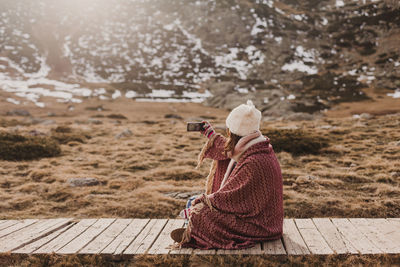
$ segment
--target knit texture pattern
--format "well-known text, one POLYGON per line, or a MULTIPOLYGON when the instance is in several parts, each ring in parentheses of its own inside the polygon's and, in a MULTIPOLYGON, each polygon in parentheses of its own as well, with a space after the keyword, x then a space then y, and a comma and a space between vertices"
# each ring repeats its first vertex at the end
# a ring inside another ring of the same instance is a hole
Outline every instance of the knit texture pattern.
POLYGON ((229 163, 230 159, 222 153, 226 140, 223 136, 217 135, 212 140, 212 145, 208 144, 208 148, 203 156, 217 161, 215 172, 212 178, 211 194, 204 194, 193 202, 194 208, 198 205, 202 208, 190 214, 190 222, 186 234, 190 238, 180 246, 204 249, 218 248, 223 249, 241 249, 254 246, 258 242, 281 238, 283 225, 283 189, 281 169, 272 147, 268 140, 254 145, 247 149, 241 157, 222 188, 220 186, 229 163))

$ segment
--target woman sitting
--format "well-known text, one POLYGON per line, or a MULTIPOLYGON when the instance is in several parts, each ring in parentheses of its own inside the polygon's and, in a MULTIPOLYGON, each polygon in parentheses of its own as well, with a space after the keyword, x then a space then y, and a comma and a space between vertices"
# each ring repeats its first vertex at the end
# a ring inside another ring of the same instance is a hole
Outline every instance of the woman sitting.
POLYGON ((174 230, 171 234, 172 238, 179 243, 181 247, 187 247, 205 249, 241 249, 251 247, 262 241, 278 239, 282 237, 283 215, 282 178, 280 166, 268 138, 264 137, 259 130, 261 117, 261 112, 254 107, 253 102, 249 101, 232 110, 226 120, 228 139, 215 133, 211 125, 206 121, 203 133, 209 139, 199 156, 199 165, 206 157, 214 160, 206 182, 206 192, 192 201, 192 206, 184 211, 189 221, 187 227, 174 230))

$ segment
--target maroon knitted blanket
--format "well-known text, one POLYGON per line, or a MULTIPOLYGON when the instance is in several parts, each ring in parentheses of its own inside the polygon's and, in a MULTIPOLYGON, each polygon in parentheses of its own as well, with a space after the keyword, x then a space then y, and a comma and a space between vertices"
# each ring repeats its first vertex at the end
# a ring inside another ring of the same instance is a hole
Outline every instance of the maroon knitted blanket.
POLYGON ((254 145, 247 149, 242 155, 224 185, 220 188, 221 183, 229 163, 230 159, 223 154, 223 149, 226 139, 220 135, 215 135, 206 145, 203 157, 215 160, 216 167, 209 177, 207 193, 195 200, 188 227, 185 232, 181 246, 204 249, 220 248, 225 249, 240 249, 254 246, 257 242, 269 240, 278 239, 282 236, 283 218, 282 176, 279 163, 268 140, 254 145))

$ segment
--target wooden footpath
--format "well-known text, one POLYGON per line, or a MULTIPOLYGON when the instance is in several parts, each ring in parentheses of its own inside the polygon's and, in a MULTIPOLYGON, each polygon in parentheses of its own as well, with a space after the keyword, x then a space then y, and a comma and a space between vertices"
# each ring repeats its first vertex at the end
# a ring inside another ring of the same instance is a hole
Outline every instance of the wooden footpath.
POLYGON ((226 250, 172 249, 168 248, 174 243, 169 234, 172 230, 183 226, 184 221, 180 219, 116 219, 112 218, 86 219, 56 218, 58 219, 49 219, 0 220, 0 253, 10 252, 12 254, 46 254, 50 253, 65 254, 99 254, 119 256, 143 254, 207 254, 211 255, 234 254, 300 255, 313 254, 323 255, 332 254, 400 254, 400 218, 380 218, 376 219, 354 218, 336 218, 284 219, 284 234, 280 240, 260 243, 252 248, 240 250, 226 250))

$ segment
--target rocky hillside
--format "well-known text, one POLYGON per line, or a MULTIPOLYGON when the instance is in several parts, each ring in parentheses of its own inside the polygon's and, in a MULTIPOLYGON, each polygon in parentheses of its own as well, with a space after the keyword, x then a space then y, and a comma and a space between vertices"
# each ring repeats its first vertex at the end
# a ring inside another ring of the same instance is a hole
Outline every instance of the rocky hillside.
POLYGON ((204 101, 211 106, 231 108, 246 98, 252 98, 265 114, 276 115, 284 111, 288 114, 295 112, 311 113, 329 108, 338 102, 362 100, 369 97, 362 90, 369 87, 386 93, 400 88, 400 8, 396 1, 359 0, 206 0, 199 1, 189 0, 77 0, 63 1, 41 0, 2 0, 0 16, 0 89, 14 93, 16 97, 7 100, 17 103, 26 98, 40 106, 45 106, 44 97, 55 97, 61 101, 80 102, 84 97, 116 98, 122 95, 140 100, 152 99, 156 101, 204 101))

